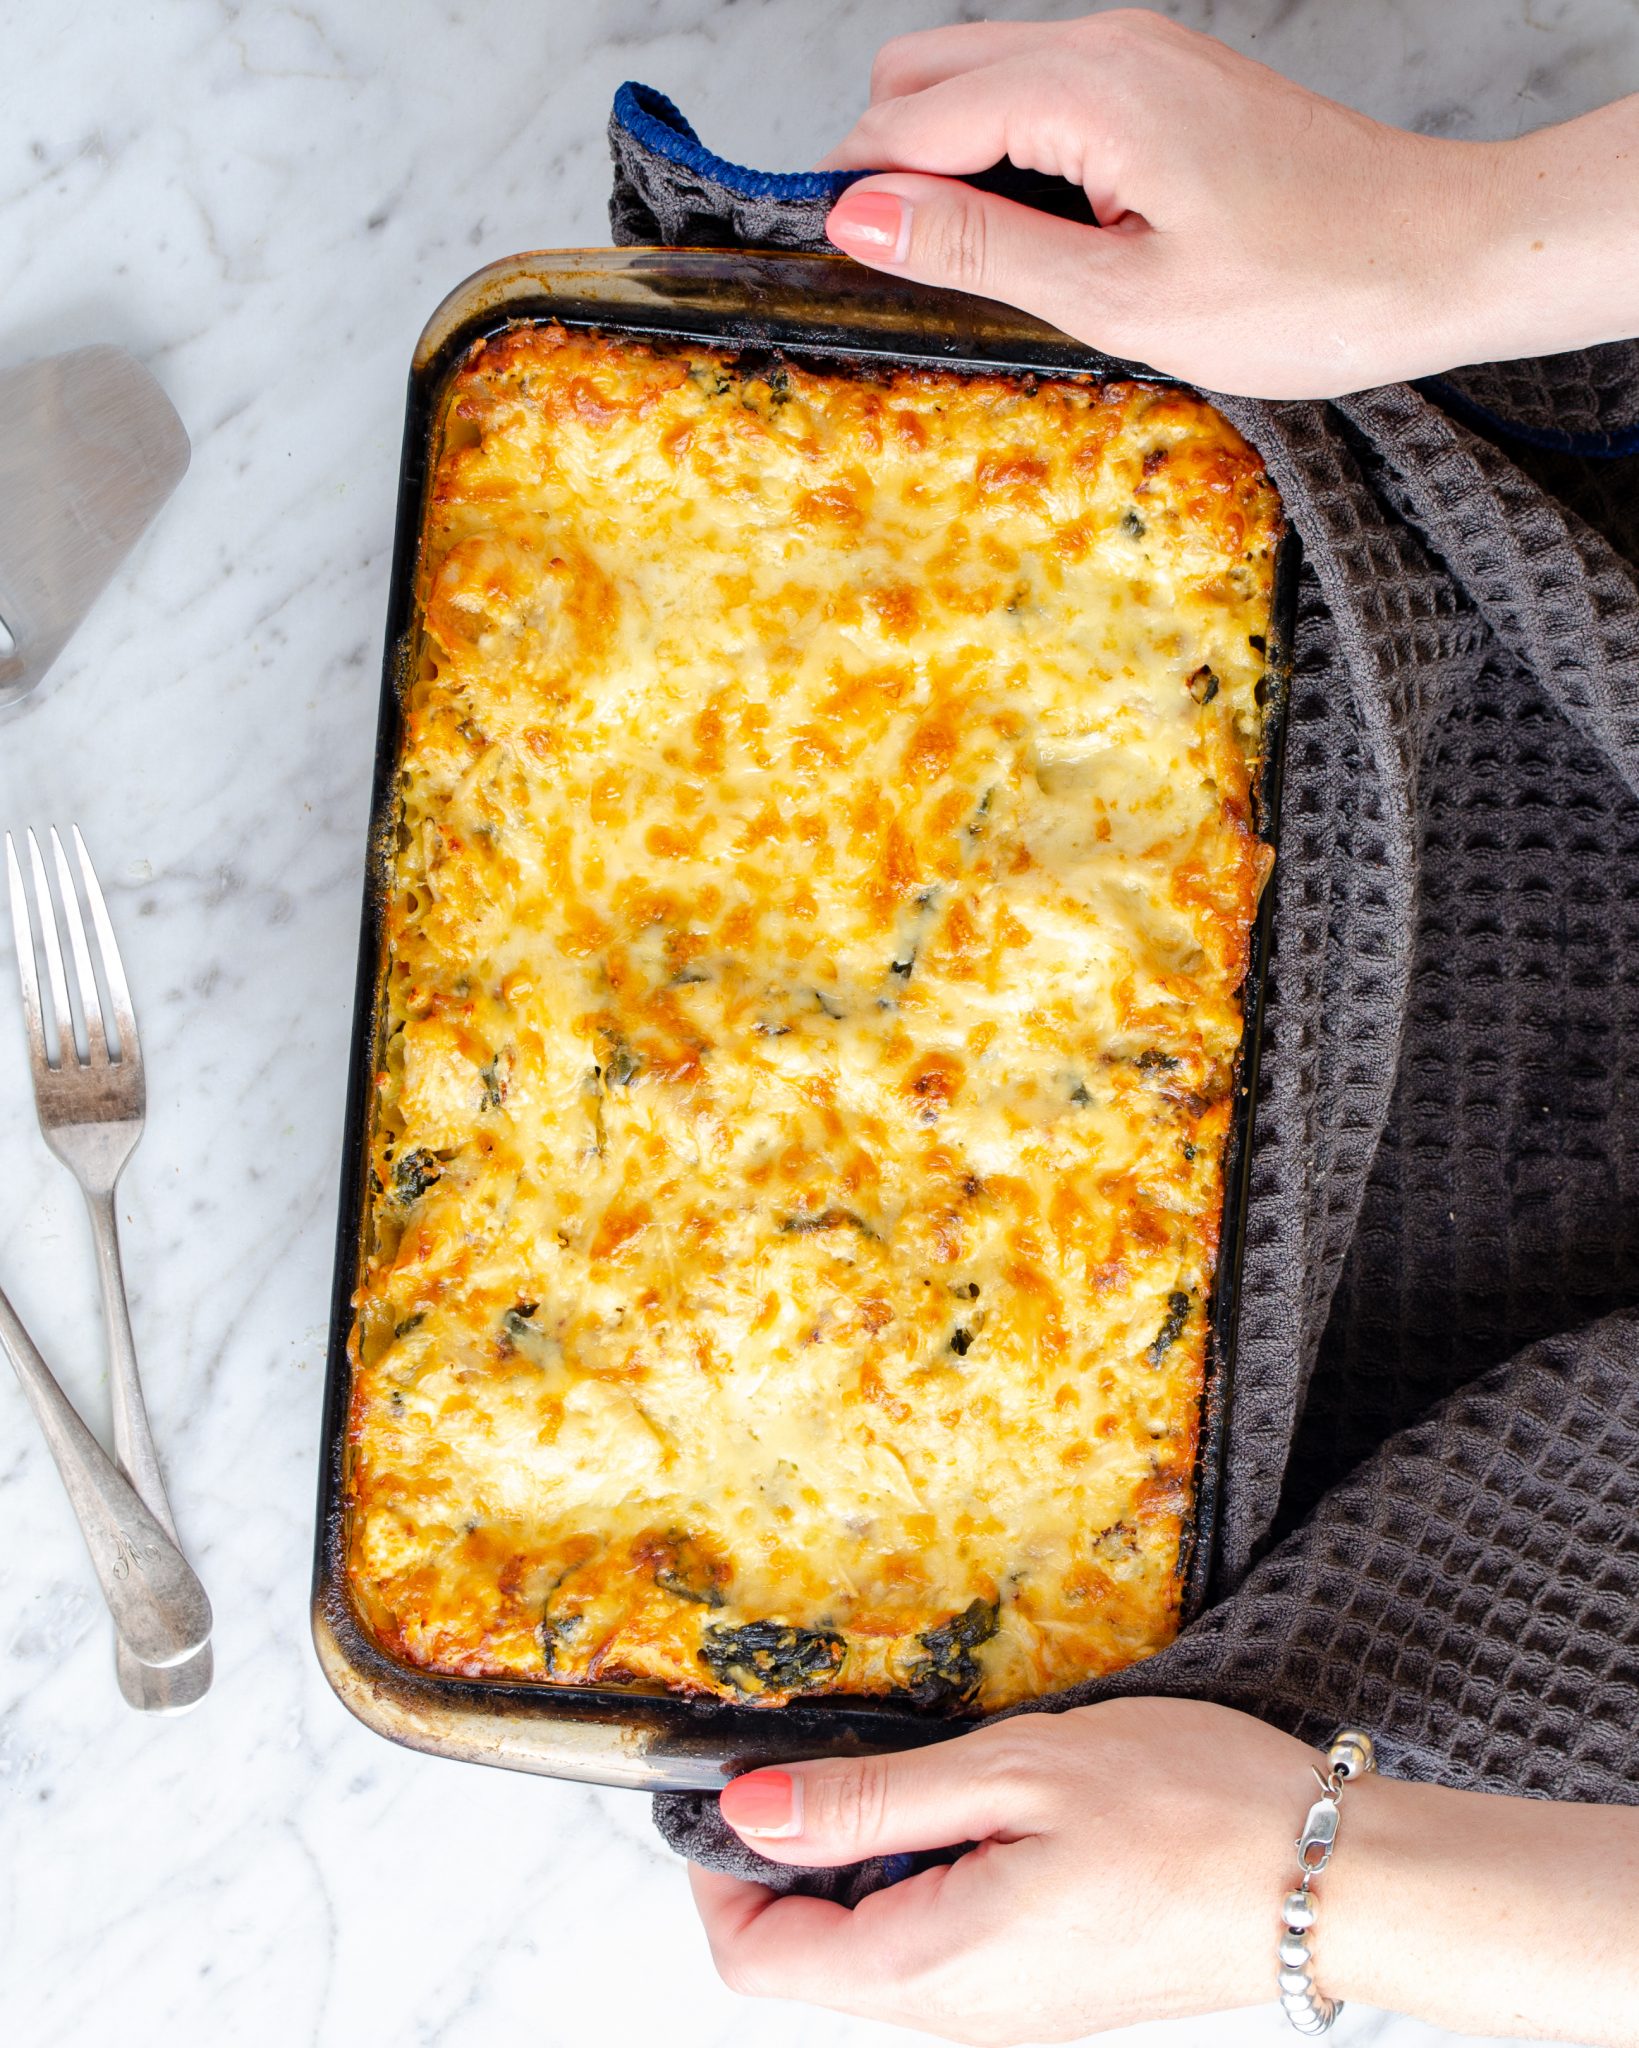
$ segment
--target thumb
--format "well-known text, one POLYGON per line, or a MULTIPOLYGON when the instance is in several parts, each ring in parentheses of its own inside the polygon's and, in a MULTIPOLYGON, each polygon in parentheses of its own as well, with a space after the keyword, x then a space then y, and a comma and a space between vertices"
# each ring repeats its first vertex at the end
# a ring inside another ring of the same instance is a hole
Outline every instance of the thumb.
POLYGON ((731 1781, 720 1794, 722 1818, 762 1855, 776 1861, 807 1865, 839 1865, 871 1856, 953 1846, 967 1841, 1014 1840, 1042 1830, 1051 1819, 1051 1779, 1038 1733, 1013 1723, 911 1750, 882 1755, 818 1760, 748 1773, 731 1781))
POLYGON ((1129 214, 1115 227, 1094 227, 1063 220, 975 188, 959 179, 895 172, 861 180, 846 189, 826 218, 826 234, 834 246, 865 264, 923 282, 1002 301, 1048 321, 1083 341, 1099 342, 1111 307, 1134 253, 1134 232, 1147 224, 1129 214))

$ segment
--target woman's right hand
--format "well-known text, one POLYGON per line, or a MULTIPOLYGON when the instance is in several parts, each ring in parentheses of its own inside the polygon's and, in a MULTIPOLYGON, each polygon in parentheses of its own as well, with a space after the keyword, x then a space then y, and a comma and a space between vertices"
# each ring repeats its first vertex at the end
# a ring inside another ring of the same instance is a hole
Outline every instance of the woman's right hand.
POLYGON ((1639 315, 1639 99, 1514 143, 1451 142, 1396 130, 1313 93, 1209 37, 1147 12, 1123 9, 1064 23, 979 23, 912 34, 885 45, 873 67, 870 109, 822 167, 887 169, 846 191, 826 223, 832 242, 863 263, 1014 304, 1101 348, 1218 391, 1277 397, 1326 396, 1438 371, 1460 362, 1563 348, 1634 333, 1639 315), (1002 159, 1080 184, 1102 226, 1069 224, 956 182, 1002 159))

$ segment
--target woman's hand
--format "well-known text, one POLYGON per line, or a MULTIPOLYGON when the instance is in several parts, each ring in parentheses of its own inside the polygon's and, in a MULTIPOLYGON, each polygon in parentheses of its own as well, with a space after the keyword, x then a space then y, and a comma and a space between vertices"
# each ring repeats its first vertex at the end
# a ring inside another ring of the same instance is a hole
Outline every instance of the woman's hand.
POLYGON ((975 2043, 1068 2040, 1140 2019, 1191 2014, 1273 1998, 1280 1900, 1293 1881, 1294 1840, 1314 1792, 1315 1751, 1251 1718, 1214 1705, 1144 1699, 1012 1719, 924 1750, 751 1773, 724 1790, 722 1813, 760 1853, 779 1861, 823 1865, 974 1840, 975 1850, 846 1908, 695 1869, 690 1874, 716 1962, 729 1985, 749 1994, 797 1998, 975 2043))
MULTIPOLYGON (((928 1748, 881 1757, 819 1761, 747 1774, 724 1789, 722 1814, 758 1852, 777 1861, 822 1866, 973 1841, 967 1854, 866 1898, 853 1910, 693 1868, 690 1878, 718 1969, 731 1987, 752 1995, 798 1999, 975 2043, 1058 2042, 1133 2022, 1275 2000, 1281 1902, 1296 1880, 1296 1839, 1316 1791, 1317 1752, 1248 1716, 1204 1703, 1138 1698, 1010 1719, 928 1748)), ((1406 2011, 1456 2031, 1634 2047, 1639 1999, 1639 1810, 1503 1797, 1367 1776, 1347 1785, 1335 1859, 1316 1883, 1313 1977, 1323 1995, 1406 2011)))
POLYGON ((870 109, 823 167, 891 169, 847 190, 826 223, 834 244, 863 263, 1014 304, 1089 343, 1215 390, 1273 397, 1329 396, 1478 360, 1580 346, 1636 332, 1639 316, 1639 99, 1508 144, 1446 141, 1395 130, 1308 91, 1208 37, 1146 12, 1124 9, 1066 23, 977 23, 912 34, 885 45, 873 67, 870 109), (1082 186, 1101 227, 1065 223, 954 181, 1003 159, 1082 186))

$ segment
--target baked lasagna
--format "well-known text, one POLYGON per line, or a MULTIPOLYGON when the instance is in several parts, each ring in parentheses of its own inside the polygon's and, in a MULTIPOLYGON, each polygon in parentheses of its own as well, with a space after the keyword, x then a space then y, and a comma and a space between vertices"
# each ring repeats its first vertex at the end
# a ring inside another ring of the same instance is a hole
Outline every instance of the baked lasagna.
POLYGON ((436 440, 419 565, 418 646, 405 682, 349 1440, 349 1576, 362 1617, 394 1658, 459 1677, 664 1689, 778 1706, 796 1695, 868 1695, 967 1712, 1041 1695, 1152 1654, 1176 1631, 1251 925, 1271 858, 1253 812, 1279 504, 1255 452, 1199 397, 1157 386, 897 367, 849 369, 525 323, 476 345, 450 377, 436 440))

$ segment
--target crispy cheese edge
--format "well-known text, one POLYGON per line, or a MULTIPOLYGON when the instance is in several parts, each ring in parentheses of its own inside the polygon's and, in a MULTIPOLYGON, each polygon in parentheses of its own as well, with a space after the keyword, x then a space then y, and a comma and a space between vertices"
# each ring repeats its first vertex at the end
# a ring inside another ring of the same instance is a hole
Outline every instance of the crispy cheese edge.
POLYGON ((479 345, 448 389, 419 576, 420 664, 407 693, 371 1154, 372 1183, 350 1420, 348 1571, 364 1618, 392 1655, 445 1674, 662 1687, 770 1703, 826 1690, 992 1709, 1129 1665, 1175 1633, 1249 932, 1270 861, 1251 810, 1279 507, 1257 456, 1205 402, 1172 389, 910 370, 858 376, 530 325, 479 345))

